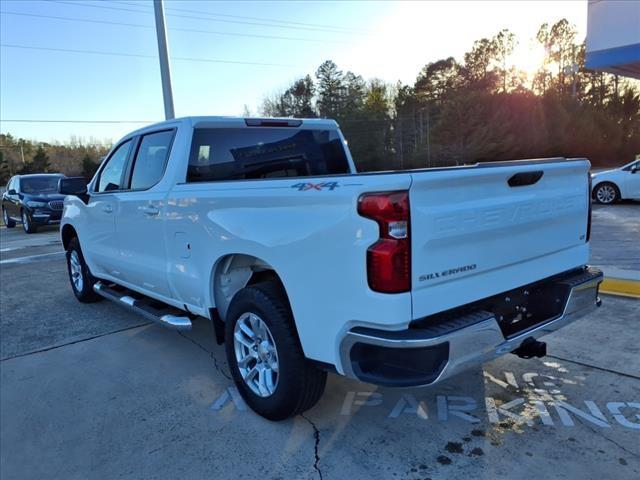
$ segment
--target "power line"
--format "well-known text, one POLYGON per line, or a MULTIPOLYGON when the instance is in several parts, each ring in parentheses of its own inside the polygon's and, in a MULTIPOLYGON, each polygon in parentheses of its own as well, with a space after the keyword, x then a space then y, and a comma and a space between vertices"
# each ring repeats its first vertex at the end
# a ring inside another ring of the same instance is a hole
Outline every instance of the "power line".
MULTIPOLYGON (((203 18, 199 16, 167 13, 167 16, 213 22, 224 23, 259 26, 263 26, 271 28, 284 28, 297 30, 323 32, 345 34, 353 34, 364 35, 366 32, 348 31, 344 31, 331 27, 316 27, 270 24, 257 21, 235 20, 228 20, 216 18, 203 18)), ((152 12, 143 10, 136 10, 128 8, 117 7, 101 5, 95 5, 56 0, 49 0, 49 3, 55 3, 80 7, 93 8, 132 12, 146 14, 152 14, 152 12)), ((190 12, 197 13, 201 15, 206 15, 206 12, 167 8, 167 10, 190 12)))
MULTIPOLYGON (((346 32, 350 32, 362 34, 369 34, 374 32, 368 30, 359 28, 345 27, 334 25, 320 24, 301 22, 283 20, 261 17, 255 17, 208 12, 200 10, 186 9, 171 7, 167 7, 166 10, 189 13, 193 13, 202 15, 218 17, 243 19, 260 21, 265 22, 271 22, 276 24, 289 25, 296 25, 310 27, 315 27, 336 30, 343 30, 346 32)), ((113 0, 112 3, 134 6, 142 8, 152 8, 145 5, 122 1, 113 0)))
MULTIPOLYGON (((293 41, 317 42, 326 43, 344 44, 348 42, 335 40, 315 39, 308 38, 270 35, 229 32, 174 27, 168 30, 174 31, 178 31, 229 36, 271 39, 293 41)), ((98 20, 82 18, 48 15, 36 14, 21 12, 16 12, 1 10, 0 14, 7 15, 11 15, 58 20, 88 23, 112 25, 124 26, 151 29, 156 28, 150 25, 102 20, 98 20)))
MULTIPOLYGON (((106 51, 86 50, 46 47, 1 43, 0 47, 33 50, 61 52, 67 53, 86 54, 114 56, 157 59, 157 55, 150 55, 131 53, 106 51)), ((303 68, 298 65, 281 64, 262 62, 239 61, 189 57, 171 56, 173 60, 196 62, 232 64, 243 65, 279 67, 294 68, 303 68)))

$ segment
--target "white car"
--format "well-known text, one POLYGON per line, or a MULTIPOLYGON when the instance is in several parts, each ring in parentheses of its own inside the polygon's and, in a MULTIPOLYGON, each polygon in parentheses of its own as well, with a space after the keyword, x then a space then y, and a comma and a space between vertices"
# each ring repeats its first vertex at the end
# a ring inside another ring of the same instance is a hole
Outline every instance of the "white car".
POLYGON ((616 169, 599 172, 592 175, 592 193, 595 200, 602 204, 611 204, 620 200, 631 199, 636 199, 640 200, 640 160, 636 160, 630 163, 616 169))
POLYGON ((590 162, 584 159, 553 159, 487 163, 458 167, 358 174, 342 134, 333 120, 259 119, 192 117, 164 122, 130 133, 115 145, 88 186, 82 179, 62 179, 59 190, 66 194, 61 230, 72 288, 77 299, 86 303, 104 297, 172 329, 189 329, 197 316, 212 321, 217 342, 225 344, 230 371, 241 395, 252 409, 271 420, 283 419, 311 408, 323 394, 327 370, 371 383, 399 387, 429 385, 511 351, 525 358, 545 355, 545 344, 536 340, 593 310, 599 304, 598 289, 603 273, 586 265, 589 258, 590 206, 588 188, 590 162))

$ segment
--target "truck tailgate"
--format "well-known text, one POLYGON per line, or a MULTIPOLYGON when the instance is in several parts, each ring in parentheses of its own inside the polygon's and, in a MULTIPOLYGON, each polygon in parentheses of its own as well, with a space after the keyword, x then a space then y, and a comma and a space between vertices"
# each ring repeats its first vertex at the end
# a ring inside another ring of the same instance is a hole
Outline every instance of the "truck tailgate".
POLYGON ((506 291, 585 264, 588 260, 589 250, 586 242, 589 202, 589 162, 584 159, 570 160, 558 159, 487 164, 469 167, 413 172, 410 191, 413 319, 419 318, 506 291))

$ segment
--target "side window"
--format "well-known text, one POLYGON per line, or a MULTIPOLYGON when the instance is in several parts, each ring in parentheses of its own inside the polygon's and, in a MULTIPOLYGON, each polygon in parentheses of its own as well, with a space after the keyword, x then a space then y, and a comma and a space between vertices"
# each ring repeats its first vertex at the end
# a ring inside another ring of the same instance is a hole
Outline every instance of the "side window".
POLYGON ((198 182, 271 178, 282 178, 306 176, 319 176, 343 174, 349 173, 349 167, 344 147, 337 131, 319 129, 246 127, 248 128, 199 128, 194 131, 187 176, 187 182, 198 182))
POLYGON ((133 169, 130 188, 135 190, 138 189, 147 189, 159 182, 163 175, 170 150, 175 131, 171 130, 148 134, 143 136, 136 157, 133 169))
POLYGON ((101 172, 98 184, 97 192, 105 192, 120 189, 124 169, 129 152, 131 148, 132 141, 128 139, 128 141, 119 146, 117 150, 112 154, 107 163, 101 172))

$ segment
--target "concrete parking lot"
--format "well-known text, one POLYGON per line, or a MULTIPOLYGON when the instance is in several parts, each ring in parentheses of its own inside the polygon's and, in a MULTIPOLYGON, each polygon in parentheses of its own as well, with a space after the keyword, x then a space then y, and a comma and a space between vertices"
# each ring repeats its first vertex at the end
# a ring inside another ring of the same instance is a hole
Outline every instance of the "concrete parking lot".
MULTIPOLYGON (((549 355, 543 359, 523 360, 510 354, 432 388, 396 390, 376 387, 331 375, 323 398, 315 408, 292 420, 272 424, 249 411, 239 399, 228 372, 223 348, 215 345, 211 326, 204 320, 195 322, 193 331, 182 334, 154 325, 105 301, 93 305, 78 304, 71 292, 56 227, 31 235, 0 228, 0 478, 223 478, 370 479, 505 478, 640 479, 640 300, 606 295, 602 309, 547 338, 549 355)), ((620 270, 640 272, 640 203, 594 207, 592 264, 620 270)))

